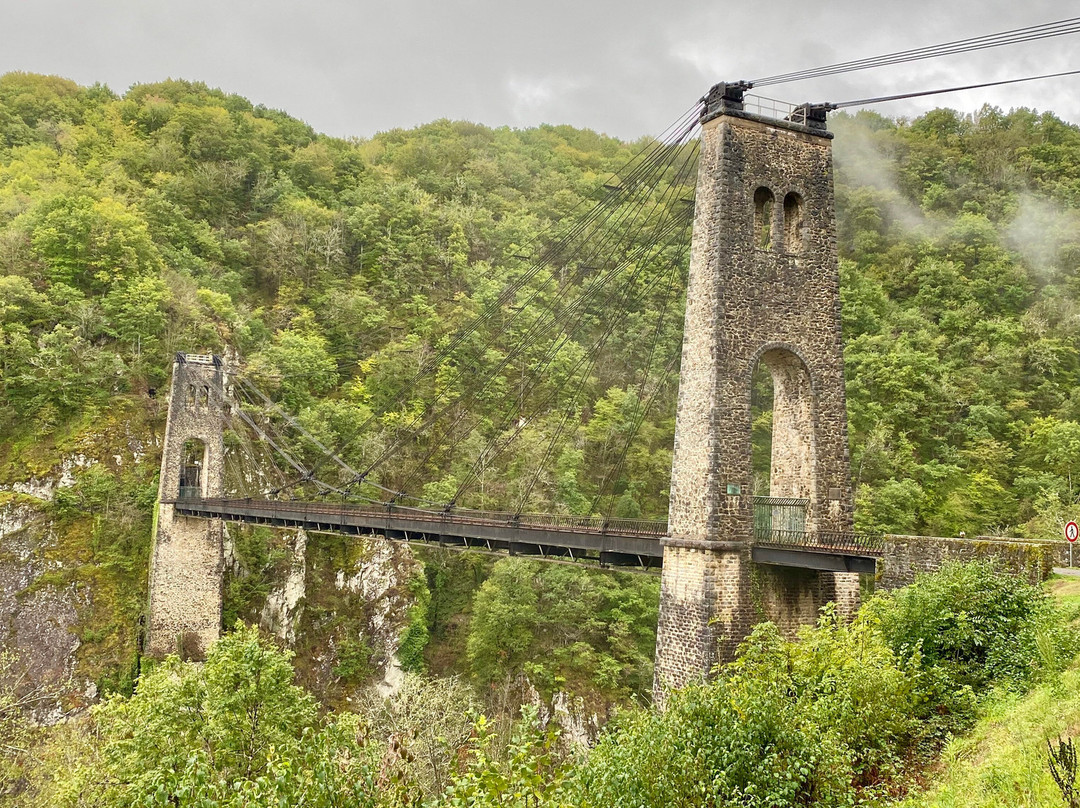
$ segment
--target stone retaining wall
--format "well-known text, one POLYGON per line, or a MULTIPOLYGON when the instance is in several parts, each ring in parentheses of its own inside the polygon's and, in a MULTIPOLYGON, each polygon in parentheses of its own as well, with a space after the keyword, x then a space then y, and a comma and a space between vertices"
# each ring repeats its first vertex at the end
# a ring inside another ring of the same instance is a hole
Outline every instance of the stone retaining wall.
MULTIPOLYGON (((1059 565, 1059 543, 985 537, 955 538, 890 535, 885 537, 885 555, 878 563, 875 588, 891 590, 913 583, 916 575, 936 571, 949 561, 993 560, 1000 569, 1017 575, 1033 583, 1038 583, 1049 577, 1055 565, 1059 565)), ((1080 551, 1074 556, 1080 564, 1080 551)), ((1064 550, 1067 565, 1067 546, 1064 550)))

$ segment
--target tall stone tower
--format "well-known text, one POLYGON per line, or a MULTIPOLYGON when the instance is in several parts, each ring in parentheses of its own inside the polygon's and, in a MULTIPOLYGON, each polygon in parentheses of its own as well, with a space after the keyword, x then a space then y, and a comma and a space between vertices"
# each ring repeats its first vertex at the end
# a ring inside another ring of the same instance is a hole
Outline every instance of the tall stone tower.
POLYGON ((146 652, 153 657, 177 652, 187 657, 200 659, 220 634, 222 616, 223 530, 221 521, 198 519, 176 515, 173 502, 184 497, 222 497, 224 486, 224 427, 226 422, 225 373, 221 359, 215 356, 177 354, 174 364, 161 465, 154 543, 150 566, 149 605, 146 652))
POLYGON ((804 107, 794 120, 776 120, 745 111, 741 85, 718 85, 708 96, 702 118, 700 162, 690 264, 669 513, 670 537, 665 539, 654 687, 655 696, 705 676, 717 662, 729 660, 754 624, 771 619, 787 632, 816 619, 819 607, 834 600, 843 613, 858 605, 858 575, 753 563, 751 553, 754 525, 751 453, 751 378, 758 363, 770 370, 775 388, 770 496, 806 499, 806 531, 851 531, 852 518, 834 212, 831 134, 825 130, 824 113, 804 107))

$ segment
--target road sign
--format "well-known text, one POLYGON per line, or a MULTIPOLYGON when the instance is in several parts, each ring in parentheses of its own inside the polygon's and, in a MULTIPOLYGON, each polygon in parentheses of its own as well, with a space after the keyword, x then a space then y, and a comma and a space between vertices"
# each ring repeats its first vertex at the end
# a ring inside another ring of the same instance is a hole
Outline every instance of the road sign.
POLYGON ((1069 521, 1064 528, 1064 534, 1066 539, 1071 543, 1076 542, 1080 533, 1080 526, 1074 521, 1069 521))

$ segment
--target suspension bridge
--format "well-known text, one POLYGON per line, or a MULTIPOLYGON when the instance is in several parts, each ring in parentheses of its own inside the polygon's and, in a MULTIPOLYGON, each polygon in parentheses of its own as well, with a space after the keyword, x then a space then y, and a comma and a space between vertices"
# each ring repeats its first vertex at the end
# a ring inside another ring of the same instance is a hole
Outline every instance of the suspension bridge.
POLYGON ((746 82, 720 83, 604 183, 594 207, 572 211, 544 233, 531 253, 514 255, 503 287, 456 331, 422 341, 413 370, 375 408, 349 410, 354 422, 338 430, 332 447, 285 404, 284 390, 304 380, 210 355, 176 355, 164 445, 151 581, 148 650, 160 654, 179 646, 204 648, 219 635, 223 521, 385 538, 576 563, 662 570, 655 692, 685 683, 731 655, 756 621, 769 618, 788 631, 813 620, 826 601, 849 615, 859 603, 858 573, 874 573, 883 539, 854 532, 847 431, 828 110, 874 101, 792 105, 750 94, 751 88, 1080 31, 1078 19, 746 82), (608 452, 610 462, 581 513, 538 513, 532 504, 559 502, 548 472, 581 419, 596 380, 611 364, 629 366, 636 405, 627 430, 608 452), (676 408, 668 519, 620 518, 613 511, 625 464, 647 414, 661 400, 676 408), (772 377, 772 442, 766 492, 757 492, 751 449, 752 391, 758 370, 772 377), (503 490, 501 511, 486 508, 485 479, 506 474, 519 457, 516 491, 503 490), (630 357, 619 358, 615 343, 630 343, 630 357), (659 312, 655 323, 640 325, 645 311, 659 312))

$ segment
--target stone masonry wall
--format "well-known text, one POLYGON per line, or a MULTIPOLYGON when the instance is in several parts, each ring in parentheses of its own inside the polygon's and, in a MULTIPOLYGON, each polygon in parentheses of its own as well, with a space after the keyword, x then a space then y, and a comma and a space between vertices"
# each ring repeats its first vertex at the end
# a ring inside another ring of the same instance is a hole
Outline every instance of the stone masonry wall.
POLYGON ((666 543, 661 588, 654 695, 662 701, 664 687, 676 687, 707 674, 716 662, 730 659, 739 643, 758 620, 772 619, 788 632, 815 619, 826 601, 837 600, 842 613, 851 613, 858 604, 858 575, 754 566, 748 550, 753 534, 751 440, 751 376, 759 361, 773 374, 775 405, 771 484, 775 495, 808 498, 807 526, 821 530, 850 531, 853 512, 849 469, 830 135, 811 132, 798 125, 763 120, 741 112, 727 111, 703 123, 687 300, 669 514, 670 536, 666 543))
POLYGON ((657 635, 657 649, 654 673, 654 697, 660 704, 666 691, 701 679, 709 673, 720 657, 730 658, 755 621, 750 595, 750 554, 746 544, 667 539, 665 545, 657 635))
POLYGON ((223 564, 223 529, 220 520, 202 520, 177 515, 171 503, 178 498, 185 443, 194 440, 201 441, 204 448, 201 467, 201 496, 210 497, 222 496, 224 484, 224 450, 223 431, 226 415, 224 395, 224 372, 217 358, 188 356, 174 363, 162 458, 155 537, 150 567, 149 600, 146 652, 153 657, 178 652, 192 658, 202 658, 221 631, 223 564))
POLYGON ((811 516, 822 529, 850 530, 852 514, 841 342, 830 140, 817 135, 726 115, 704 124, 691 257, 671 492, 670 523, 673 538, 748 540, 752 526, 751 485, 750 378, 762 357, 775 373, 792 374, 777 367, 781 358, 805 368, 812 397, 813 490, 811 494, 811 516), (789 249, 781 237, 783 205, 772 205, 772 241, 767 249, 754 243, 755 188, 768 188, 779 201, 792 192, 802 198, 801 239, 789 249), (728 495, 727 485, 738 485, 742 495, 728 495))
POLYGON ((720 542, 701 543, 688 540, 668 539, 665 544, 664 571, 658 629, 666 644, 663 654, 657 653, 653 695, 661 705, 665 691, 705 678, 715 665, 734 658, 738 646, 758 622, 772 621, 786 637, 793 638, 801 626, 815 624, 825 603, 834 602, 840 615, 853 616, 859 601, 859 576, 752 563, 748 544, 720 542))
MULTIPOLYGON (((878 588, 888 590, 899 588, 913 583, 917 575, 934 572, 950 561, 992 560, 999 569, 1025 579, 1032 583, 1040 583, 1050 576, 1056 560, 1056 543, 977 537, 971 539, 890 535, 886 537, 884 557, 879 562, 874 584, 878 588)), ((1080 552, 1075 557, 1080 561, 1080 552)))

